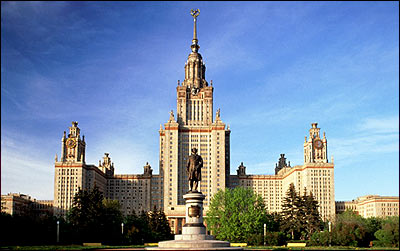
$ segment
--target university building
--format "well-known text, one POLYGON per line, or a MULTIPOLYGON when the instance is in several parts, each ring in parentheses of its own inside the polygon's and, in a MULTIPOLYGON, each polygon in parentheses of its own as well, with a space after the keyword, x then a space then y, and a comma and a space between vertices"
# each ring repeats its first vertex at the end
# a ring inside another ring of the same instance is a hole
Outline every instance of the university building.
POLYGON ((269 212, 280 212, 282 209, 282 204, 291 183, 294 184, 298 194, 302 195, 306 192, 307 194, 312 193, 314 197, 319 203, 319 211, 323 220, 330 220, 335 214, 334 183, 334 164, 328 162, 327 156, 327 141, 324 132, 322 138, 320 135, 320 128, 317 127, 317 123, 312 123, 312 127, 309 131, 309 138, 305 137, 304 148, 304 164, 291 167, 286 161, 284 154, 282 154, 275 168, 275 175, 246 175, 246 167, 241 163, 237 171, 237 175, 231 175, 231 187, 240 186, 250 188, 262 196, 269 212))
POLYGON ((351 210, 364 217, 364 218, 375 217, 399 216, 399 196, 389 196, 369 195, 361 196, 354 200, 350 201, 336 201, 336 213, 341 213, 347 210, 351 210))
POLYGON ((184 223, 185 213, 183 196, 188 190, 186 164, 192 148, 197 148, 204 161, 199 189, 206 197, 204 204, 206 217, 208 206, 213 195, 220 190, 239 186, 251 188, 263 197, 269 212, 279 212, 290 183, 294 184, 299 193, 312 192, 319 203, 321 216, 326 220, 335 215, 334 184, 334 164, 328 160, 326 133, 321 134, 316 122, 312 124, 303 144, 304 152, 304 164, 291 167, 282 153, 273 175, 255 175, 247 174, 243 163, 238 167, 236 175, 230 175, 230 128, 222 121, 220 109, 217 109, 214 118, 213 95, 214 89, 212 81, 208 82, 205 74, 206 68, 199 49, 195 16, 191 51, 186 61, 183 82, 178 81, 176 88, 177 98, 176 116, 171 109, 168 121, 159 127, 159 174, 153 174, 151 166, 147 163, 144 167, 143 174, 114 174, 115 168, 108 153, 104 155, 97 166, 85 163, 85 137, 81 135, 78 123, 73 121, 68 133, 64 132, 61 142, 61 155, 59 160, 56 154, 55 161, 54 194, 54 205, 56 214, 65 216, 72 205, 73 198, 78 189, 90 189, 96 186, 103 192, 106 198, 118 200, 125 215, 143 210, 147 211, 156 207, 164 210, 175 233, 179 232, 184 223))
POLYGON ((38 216, 47 215, 53 215, 53 200, 38 200, 28 195, 19 193, 9 193, 6 195, 1 195, 1 212, 3 212, 15 216, 23 216, 34 215, 38 216))

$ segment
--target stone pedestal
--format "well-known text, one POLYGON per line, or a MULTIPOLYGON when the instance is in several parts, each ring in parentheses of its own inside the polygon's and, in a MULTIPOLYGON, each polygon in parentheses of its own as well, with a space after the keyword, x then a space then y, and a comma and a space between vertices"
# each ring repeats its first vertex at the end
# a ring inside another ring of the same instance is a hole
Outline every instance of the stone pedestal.
POLYGON ((186 222, 183 227, 181 235, 175 235, 175 240, 169 241, 163 241, 158 243, 158 248, 145 248, 148 250, 215 250, 235 250, 235 251, 243 249, 239 247, 230 247, 230 243, 225 241, 221 241, 215 240, 214 236, 206 234, 206 228, 203 223, 203 200, 205 199, 205 195, 200 192, 194 191, 196 192, 189 192, 182 197, 185 199, 186 218, 186 222))
MULTIPOLYGON (((206 237, 206 228, 203 223, 203 201, 206 196, 199 192, 192 192, 184 195, 183 197, 185 200, 185 206, 186 222, 182 228, 182 235, 175 235, 175 240, 200 240, 211 239, 206 237)), ((210 237, 212 236, 207 236, 210 237)))

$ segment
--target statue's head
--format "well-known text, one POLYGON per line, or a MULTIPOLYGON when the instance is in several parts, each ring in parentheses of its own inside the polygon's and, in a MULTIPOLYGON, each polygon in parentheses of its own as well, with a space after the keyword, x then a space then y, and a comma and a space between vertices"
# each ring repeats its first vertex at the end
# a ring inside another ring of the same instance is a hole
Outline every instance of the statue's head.
POLYGON ((193 154, 197 154, 197 150, 198 152, 197 148, 192 148, 192 152, 193 154))

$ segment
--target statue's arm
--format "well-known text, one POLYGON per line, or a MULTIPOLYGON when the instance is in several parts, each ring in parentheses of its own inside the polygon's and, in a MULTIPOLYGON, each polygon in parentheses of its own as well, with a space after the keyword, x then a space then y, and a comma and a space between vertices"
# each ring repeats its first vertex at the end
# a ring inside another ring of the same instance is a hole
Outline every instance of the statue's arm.
POLYGON ((199 166, 200 168, 203 167, 203 160, 201 156, 200 155, 199 162, 199 166))

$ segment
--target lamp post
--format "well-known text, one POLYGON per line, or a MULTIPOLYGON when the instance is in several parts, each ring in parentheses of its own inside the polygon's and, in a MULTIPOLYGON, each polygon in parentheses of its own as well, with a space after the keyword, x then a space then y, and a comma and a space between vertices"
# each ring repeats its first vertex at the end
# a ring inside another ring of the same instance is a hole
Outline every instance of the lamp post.
POLYGON ((266 244, 266 224, 264 224, 264 247, 266 244))
POLYGON ((121 226, 121 242, 123 245, 124 241, 124 224, 122 221, 121 226))
POLYGON ((59 243, 59 227, 60 223, 61 222, 57 221, 57 243, 59 243))
POLYGON ((328 224, 329 236, 329 246, 331 246, 331 223, 329 220, 328 224))

